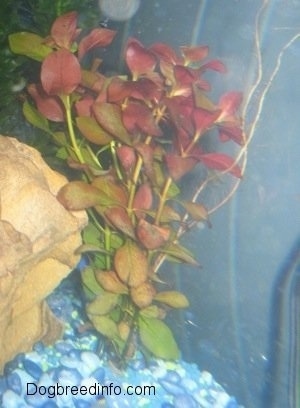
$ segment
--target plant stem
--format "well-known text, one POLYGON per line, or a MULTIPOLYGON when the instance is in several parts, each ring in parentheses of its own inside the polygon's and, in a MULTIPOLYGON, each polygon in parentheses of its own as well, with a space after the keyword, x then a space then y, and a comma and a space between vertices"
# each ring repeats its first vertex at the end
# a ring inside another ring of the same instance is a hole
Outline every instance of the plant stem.
POLYGON ((65 107, 66 113, 67 122, 68 130, 72 147, 80 163, 85 163, 85 161, 82 155, 82 153, 77 143, 77 142, 72 121, 71 110, 70 96, 68 95, 61 95, 61 99, 65 107))
MULTIPOLYGON (((111 231, 108 225, 106 223, 104 233, 104 240, 105 250, 110 251, 111 247, 111 231)), ((110 270, 111 268, 111 257, 109 254, 105 254, 105 262, 106 270, 110 270)))
MULTIPOLYGON (((132 180, 130 180, 129 193, 128 205, 127 206, 128 215, 131 216, 133 208, 132 208, 136 190, 137 184, 142 166, 143 162, 143 158, 139 155, 136 163, 132 178, 132 180)), ((146 145, 149 145, 151 141, 151 136, 147 136, 145 142, 146 145)))
POLYGON ((172 182, 172 178, 169 176, 166 180, 164 185, 163 190, 160 197, 159 204, 155 219, 155 225, 159 225, 162 213, 167 197, 168 191, 170 187, 172 182))

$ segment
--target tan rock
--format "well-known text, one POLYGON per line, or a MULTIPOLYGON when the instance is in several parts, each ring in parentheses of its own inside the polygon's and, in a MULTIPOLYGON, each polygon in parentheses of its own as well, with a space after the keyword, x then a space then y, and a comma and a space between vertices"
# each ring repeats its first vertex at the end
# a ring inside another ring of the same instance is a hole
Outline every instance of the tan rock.
POLYGON ((60 283, 78 263, 79 257, 73 253, 81 244, 81 236, 80 232, 87 222, 86 213, 82 211, 74 212, 67 211, 56 199, 57 192, 68 181, 65 177, 50 169, 36 150, 20 142, 13 138, 0 135, 0 282, 0 372, 6 361, 13 358, 16 353, 29 351, 36 341, 42 339, 47 343, 55 340, 61 333, 61 324, 53 315, 46 304, 45 299, 60 283))

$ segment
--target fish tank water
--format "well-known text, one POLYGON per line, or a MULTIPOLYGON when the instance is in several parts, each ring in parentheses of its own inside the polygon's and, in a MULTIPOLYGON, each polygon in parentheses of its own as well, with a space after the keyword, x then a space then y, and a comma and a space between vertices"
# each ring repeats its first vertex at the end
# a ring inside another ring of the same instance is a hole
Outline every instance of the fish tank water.
MULTIPOLYGON (((105 70, 113 74, 124 70, 124 62, 119 56, 129 38, 135 38, 148 47, 154 43, 164 43, 179 51, 180 46, 208 45, 211 60, 220 60, 228 68, 226 73, 208 72, 214 101, 223 93, 234 90, 244 94, 240 109, 247 142, 243 154, 245 165, 243 176, 233 196, 209 216, 210 227, 199 221, 183 238, 182 242, 194 254, 201 267, 166 262, 162 267, 163 276, 172 276, 178 289, 189 298, 189 307, 167 316, 180 350, 180 362, 152 362, 148 368, 139 358, 129 363, 128 376, 124 379, 124 373, 102 365, 97 336, 91 335, 88 339, 72 329, 72 321, 68 323, 65 336, 52 350, 58 350, 57 377, 71 385, 94 377, 105 384, 153 384, 156 380, 162 392, 157 396, 112 396, 95 400, 60 400, 25 398, 21 390, 20 371, 39 382, 42 374, 38 356, 50 354, 48 348, 36 343, 24 364, 14 361, 8 362, 0 383, 0 392, 3 407, 43 406, 48 407, 86 407, 91 406, 124 407, 129 405, 156 407, 198 407, 293 408, 300 407, 300 194, 299 171, 300 149, 299 133, 300 123, 299 107, 300 103, 300 1, 296 0, 141 0, 99 0, 92 9, 77 11, 82 22, 90 12, 99 26, 118 31, 116 42, 110 47, 112 55, 105 70), (66 374, 63 370, 71 370, 67 379, 66 374), (85 342, 90 342, 90 350, 85 342)), ((68 320, 73 307, 81 313, 83 308, 71 289, 77 279, 75 270, 49 298, 49 304, 62 319, 68 320)), ((216 178, 202 197, 206 208, 217 207, 232 188, 232 178, 216 178)), ((8 122, 6 117, 0 125, 1 134, 9 131, 26 142, 31 139, 29 125, 18 126, 14 120, 8 122)), ((34 7, 29 0, 16 2, 24 24, 34 24, 34 7)), ((182 186, 184 193, 190 194, 195 173, 182 186)), ((228 152, 238 152, 241 146, 231 147, 228 152)), ((51 384, 50 375, 45 377, 45 383, 51 384)))

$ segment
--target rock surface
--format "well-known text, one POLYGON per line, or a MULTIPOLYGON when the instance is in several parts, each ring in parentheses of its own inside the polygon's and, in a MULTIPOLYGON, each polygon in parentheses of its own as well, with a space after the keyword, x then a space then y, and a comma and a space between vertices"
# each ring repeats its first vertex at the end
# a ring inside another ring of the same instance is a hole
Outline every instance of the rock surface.
POLYGON ((20 142, 13 138, 0 135, 0 295, 0 372, 3 368, 4 364, 18 353, 28 351, 37 340, 42 340, 47 344, 56 339, 61 333, 61 324, 53 315, 44 300, 78 263, 79 259, 73 252, 81 245, 81 237, 80 232, 87 222, 86 213, 82 211, 74 212, 67 211, 56 199, 57 192, 68 181, 65 177, 50 169, 36 150, 20 142))

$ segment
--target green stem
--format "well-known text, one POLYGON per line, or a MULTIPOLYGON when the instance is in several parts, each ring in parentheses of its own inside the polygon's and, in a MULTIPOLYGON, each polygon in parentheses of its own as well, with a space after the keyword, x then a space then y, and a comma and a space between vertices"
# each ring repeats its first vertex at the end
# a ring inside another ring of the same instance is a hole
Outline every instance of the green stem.
POLYGON ((168 177, 165 182, 162 193, 161 193, 160 197, 159 204, 155 219, 155 225, 159 225, 160 221, 160 220, 165 203, 167 199, 167 195, 172 182, 172 181, 171 177, 168 177))
MULTIPOLYGON (((104 239, 105 251, 106 249, 109 253, 111 249, 111 231, 108 225, 106 223, 104 233, 104 239)), ((105 262, 106 270, 110 270, 111 268, 111 256, 108 254, 106 254, 105 257, 105 262)))
POLYGON ((82 153, 78 145, 75 134, 72 120, 71 109, 70 96, 68 95, 61 95, 61 99, 65 107, 68 130, 72 147, 80 163, 85 163, 82 153))
MULTIPOLYGON (((136 163, 132 178, 132 180, 130 180, 129 191, 129 196, 127 208, 128 212, 128 215, 131 216, 132 214, 133 206, 133 202, 135 195, 137 184, 140 174, 141 169, 143 164, 143 160, 141 156, 139 155, 136 163)), ((151 141, 151 136, 147 136, 145 142, 146 145, 149 145, 151 141)))

